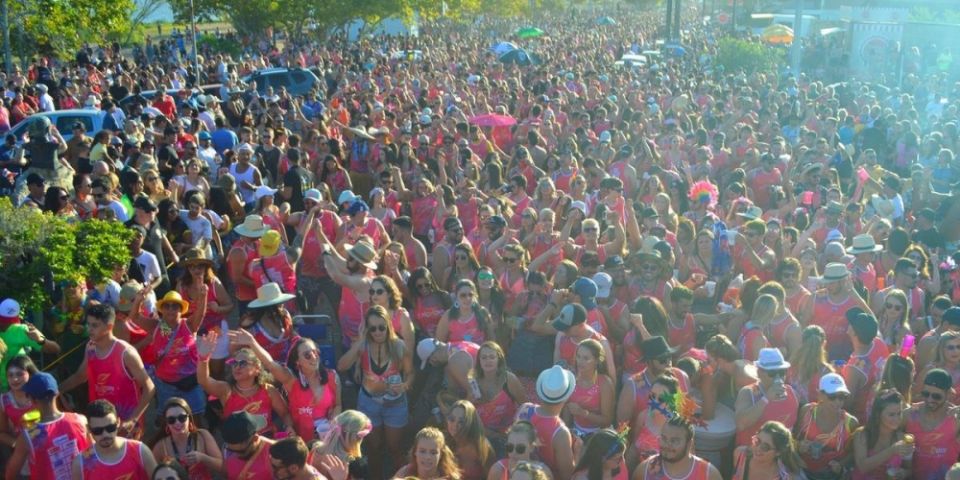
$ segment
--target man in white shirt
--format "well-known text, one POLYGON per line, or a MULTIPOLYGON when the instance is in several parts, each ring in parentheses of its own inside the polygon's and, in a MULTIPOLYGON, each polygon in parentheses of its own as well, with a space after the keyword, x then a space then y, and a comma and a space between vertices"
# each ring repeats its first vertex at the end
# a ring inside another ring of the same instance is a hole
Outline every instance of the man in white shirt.
POLYGON ((146 229, 142 226, 137 224, 130 227, 134 232, 134 237, 131 241, 130 245, 131 255, 140 267, 143 277, 144 282, 151 285, 155 288, 161 284, 162 276, 158 260, 154 254, 142 249, 144 239, 146 236, 146 229))
POLYGON ((113 198, 110 182, 105 177, 94 179, 92 186, 92 195, 97 206, 98 210, 108 209, 112 211, 114 219, 124 223, 129 220, 126 210, 120 202, 113 198))
POLYGON ((197 156, 208 168, 208 179, 212 182, 217 181, 221 160, 221 158, 212 144, 212 135, 207 131, 201 131, 198 135, 198 141, 197 156))
POLYGON ((48 93, 48 86, 44 84, 38 84, 36 88, 39 94, 39 110, 43 112, 51 112, 56 111, 56 106, 55 106, 53 97, 48 93))
POLYGON ((185 223, 191 232, 194 247, 203 247, 208 259, 212 258, 213 228, 212 222, 204 215, 204 209, 205 201, 202 195, 196 194, 187 199, 187 210, 180 210, 180 217, 185 223))

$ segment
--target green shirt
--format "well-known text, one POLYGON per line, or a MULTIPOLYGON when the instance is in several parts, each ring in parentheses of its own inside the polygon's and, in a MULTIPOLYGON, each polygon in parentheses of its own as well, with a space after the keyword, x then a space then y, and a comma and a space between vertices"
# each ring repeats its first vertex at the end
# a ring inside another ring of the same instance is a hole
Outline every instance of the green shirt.
POLYGON ((6 353, 0 361, 0 392, 4 392, 8 390, 6 370, 9 360, 18 355, 27 354, 27 347, 37 350, 41 350, 41 345, 30 338, 27 334, 27 325, 23 324, 15 324, 9 326, 6 330, 0 333, 0 337, 6 345, 7 349, 6 353))

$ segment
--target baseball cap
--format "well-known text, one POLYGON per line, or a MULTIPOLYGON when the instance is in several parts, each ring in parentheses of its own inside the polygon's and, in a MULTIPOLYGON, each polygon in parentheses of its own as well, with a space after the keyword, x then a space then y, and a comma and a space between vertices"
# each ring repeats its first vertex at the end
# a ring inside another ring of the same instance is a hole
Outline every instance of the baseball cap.
POLYGON ((29 397, 36 399, 46 399, 59 394, 58 384, 56 380, 51 374, 44 372, 40 372, 31 375, 29 379, 22 389, 29 397))
POLYGON ((315 189, 308 189, 304 194, 304 199, 313 201, 320 202, 322 198, 322 194, 319 190, 314 188, 315 189))
POLYGON ((355 215, 362 212, 368 212, 370 209, 366 202, 360 199, 356 199, 349 206, 346 211, 348 215, 355 215))
POLYGON ((864 343, 869 343, 878 335, 878 324, 876 319, 870 314, 865 312, 861 312, 852 318, 848 317, 848 322, 859 340, 864 343))
POLYGON ((603 299, 610 297, 612 286, 612 277, 608 273, 602 272, 597 272, 592 278, 593 282, 596 284, 597 288, 596 298, 603 299))
POLYGON ((830 373, 822 376, 819 382, 819 390, 829 395, 840 393, 845 393, 849 395, 850 393, 842 376, 836 373, 830 373))
POLYGON ((241 444, 246 442, 252 438, 257 431, 255 418, 248 412, 243 410, 232 414, 225 420, 221 426, 221 432, 224 442, 230 444, 241 444))
POLYGON ((565 305, 561 310, 560 314, 551 322, 552 327, 559 331, 565 331, 575 325, 585 323, 587 314, 585 308, 580 304, 575 303, 565 305))
POLYGON ((437 350, 439 346, 437 342, 434 338, 423 338, 417 345, 416 351, 418 356, 421 360, 421 369, 425 369, 433 353, 437 350))
POLYGON ((503 227, 507 227, 507 221, 503 216, 499 215, 493 215, 487 219, 487 223, 496 226, 503 227))
POLYGON ((576 280, 572 288, 573 292, 577 294, 581 299, 581 303, 585 309, 592 309, 596 307, 596 299, 598 288, 592 279, 584 277, 581 277, 576 280))
POLYGON ((212 138, 211 134, 207 131, 203 131, 199 133, 199 140, 211 140, 212 138))
POLYGON ((36 173, 30 173, 27 177, 26 183, 29 185, 42 185, 45 183, 45 179, 40 175, 36 173))
POLYGON ((18 302, 10 297, 0 302, 0 325, 8 325, 20 323, 20 306, 18 302))
POLYGON ((936 368, 929 371, 924 378, 923 383, 927 385, 947 391, 951 389, 953 385, 952 376, 944 370, 939 368, 936 368))
POLYGON ((358 197, 350 190, 345 190, 340 193, 338 198, 337 205, 341 205, 345 203, 353 203, 358 197))

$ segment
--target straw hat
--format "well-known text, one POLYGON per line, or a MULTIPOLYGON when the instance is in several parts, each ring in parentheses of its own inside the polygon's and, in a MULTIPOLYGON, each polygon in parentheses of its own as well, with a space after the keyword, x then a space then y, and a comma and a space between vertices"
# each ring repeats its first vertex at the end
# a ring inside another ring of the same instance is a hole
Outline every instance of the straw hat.
POLYGON ((234 231, 240 235, 251 238, 261 238, 269 229, 264 225, 262 217, 259 215, 248 215, 245 219, 243 223, 235 228, 234 231))
POLYGON ((832 283, 846 279, 850 274, 848 267, 842 263, 831 263, 826 265, 823 276, 819 279, 821 283, 832 283))
POLYGON ((274 282, 270 282, 265 284, 257 289, 257 298, 249 303, 248 308, 260 308, 284 303, 295 298, 295 295, 283 293, 278 284, 274 282))
POLYGON ((373 246, 365 241, 360 241, 355 244, 346 246, 346 250, 349 256, 353 258, 362 265, 372 270, 379 268, 375 262, 377 254, 373 246))
POLYGON ((863 253, 870 253, 882 251, 884 247, 877 245, 871 234, 861 234, 854 237, 852 241, 852 245, 846 250, 848 254, 855 255, 863 253))
POLYGON ((178 291, 172 290, 165 294, 161 300, 157 304, 158 310, 162 310, 166 303, 177 303, 180 307, 180 314, 184 314, 188 311, 189 305, 181 296, 178 291))
POLYGON ((185 252, 180 262, 184 268, 188 268, 192 265, 198 264, 202 264, 210 268, 214 267, 214 262, 209 258, 208 258, 204 249, 194 247, 185 252))

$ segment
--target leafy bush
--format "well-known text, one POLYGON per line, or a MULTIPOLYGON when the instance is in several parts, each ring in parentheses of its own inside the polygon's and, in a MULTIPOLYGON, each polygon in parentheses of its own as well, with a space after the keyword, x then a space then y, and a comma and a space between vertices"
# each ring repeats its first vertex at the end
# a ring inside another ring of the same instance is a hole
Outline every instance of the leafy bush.
POLYGON ((197 37, 197 42, 201 50, 208 46, 213 52, 229 54, 235 56, 236 56, 242 53, 242 46, 237 41, 224 38, 219 38, 212 34, 204 34, 197 37))
POLYGON ((726 72, 735 72, 743 69, 746 73, 770 71, 776 68, 776 66, 784 61, 785 54, 783 50, 756 42, 733 38, 724 38, 719 41, 716 59, 716 63, 723 66, 726 72))
POLYGON ((65 281, 84 281, 94 284, 110 278, 115 267, 127 264, 131 258, 128 247, 133 233, 118 222, 93 220, 76 223, 68 222, 65 218, 42 213, 34 209, 14 207, 8 198, 0 198, 0 241, 0 295, 17 299, 21 303, 24 312, 47 311, 52 306, 57 285, 65 281))

